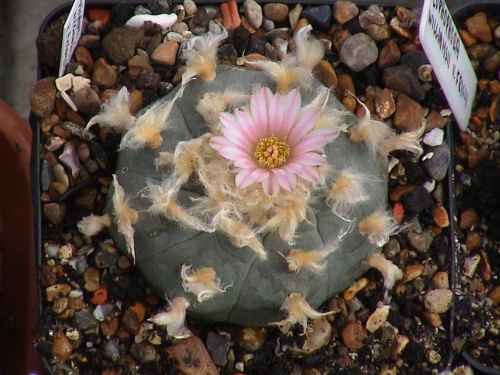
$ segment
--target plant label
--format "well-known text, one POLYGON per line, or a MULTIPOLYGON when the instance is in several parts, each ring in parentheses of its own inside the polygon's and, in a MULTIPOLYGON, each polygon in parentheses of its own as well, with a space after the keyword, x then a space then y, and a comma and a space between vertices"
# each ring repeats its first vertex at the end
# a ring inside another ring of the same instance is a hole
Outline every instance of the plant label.
POLYGON ((463 131, 467 128, 476 91, 477 79, 458 31, 447 6, 444 0, 425 0, 423 6, 419 32, 420 41, 436 76, 442 88, 460 129, 463 131))
POLYGON ((72 56, 77 46, 78 41, 81 35, 85 5, 85 0, 75 0, 73 4, 63 28, 63 34, 61 50, 59 72, 59 78, 63 75, 66 67, 72 56))

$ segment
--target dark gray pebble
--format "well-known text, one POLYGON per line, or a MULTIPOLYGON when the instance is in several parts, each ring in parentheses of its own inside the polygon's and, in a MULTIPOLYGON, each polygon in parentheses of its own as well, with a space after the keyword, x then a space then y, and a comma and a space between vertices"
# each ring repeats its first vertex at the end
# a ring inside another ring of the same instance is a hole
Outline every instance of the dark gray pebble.
POLYGON ((423 161, 424 168, 431 178, 437 181, 442 181, 445 177, 450 163, 451 155, 449 147, 447 143, 443 142, 442 144, 430 150, 433 154, 432 158, 429 158, 423 161))
POLYGON ((81 309, 83 310, 76 311, 73 320, 73 324, 82 330, 86 330, 94 328, 98 325, 98 322, 91 312, 86 309, 81 309))
POLYGON ((309 7, 302 11, 301 16, 302 18, 306 18, 315 29, 326 32, 329 28, 332 22, 332 10, 330 5, 323 5, 319 6, 309 7))
POLYGON ((156 350, 154 346, 146 341, 139 343, 134 343, 131 345, 130 352, 137 361, 141 363, 145 363, 152 362, 156 360, 156 350))
POLYGON ((207 349, 212 359, 217 366, 224 366, 227 361, 227 354, 230 348, 231 342, 231 337, 227 334, 217 334, 211 331, 207 334, 206 345, 207 349))
POLYGON ((425 188, 420 186, 415 189, 411 192, 402 196, 401 199, 401 203, 403 204, 405 211, 405 215, 411 217, 416 215, 429 208, 433 206, 433 200, 431 196, 425 188))
POLYGON ((108 340, 104 340, 103 345, 104 352, 107 357, 113 362, 117 361, 120 357, 120 348, 118 340, 116 338, 112 338, 108 340))
POLYGON ((160 74, 145 70, 143 70, 139 75, 137 79, 137 88, 142 89, 149 89, 156 90, 159 86, 161 81, 161 77, 160 74))
POLYGON ((388 87, 399 91, 413 99, 420 102, 424 99, 425 93, 416 73, 411 66, 395 66, 384 69, 382 79, 383 83, 388 87))

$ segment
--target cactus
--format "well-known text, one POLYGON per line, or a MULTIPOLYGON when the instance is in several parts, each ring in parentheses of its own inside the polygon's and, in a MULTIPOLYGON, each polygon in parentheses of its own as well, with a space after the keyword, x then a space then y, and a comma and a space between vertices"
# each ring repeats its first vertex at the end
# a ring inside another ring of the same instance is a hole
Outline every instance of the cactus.
MULTIPOLYGON (((323 316, 314 309, 349 286, 372 265, 387 263, 369 261, 398 228, 387 209, 387 152, 397 147, 398 134, 381 122, 371 120, 368 112, 360 119, 345 110, 332 92, 313 77, 312 70, 315 64, 305 50, 322 46, 302 35, 296 42, 296 52, 284 62, 247 63, 255 69, 218 65, 206 80, 189 64, 189 74, 175 90, 138 116, 134 125, 124 135, 106 211, 114 220, 109 230, 118 247, 133 258, 137 268, 157 294, 173 300, 169 319, 152 319, 159 322, 175 320, 178 328, 183 322, 182 311, 212 321, 224 321, 251 326, 277 325, 287 331, 292 324, 299 323, 306 329, 307 319, 323 316), (264 130, 244 128, 266 124, 264 130), (355 130, 355 137, 349 138, 349 130, 355 130)), ((418 133, 415 141, 403 146, 414 149, 418 147, 418 133)), ((393 281, 401 277, 400 272, 390 270, 393 281)), ((197 51, 196 61, 203 60, 203 51, 197 51)), ((121 92, 121 100, 128 100, 121 92)))

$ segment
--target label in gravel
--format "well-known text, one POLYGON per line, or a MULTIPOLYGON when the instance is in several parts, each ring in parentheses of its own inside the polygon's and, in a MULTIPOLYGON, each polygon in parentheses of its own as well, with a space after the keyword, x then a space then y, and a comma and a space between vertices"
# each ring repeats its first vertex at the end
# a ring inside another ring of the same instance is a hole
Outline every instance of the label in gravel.
POLYGON ((462 132, 468 126, 473 102, 476 91, 477 79, 455 24, 444 0, 425 0, 423 7, 419 33, 421 43, 437 78, 443 90, 457 122, 462 132))
POLYGON ((67 19, 64 25, 63 32, 62 45, 60 58, 59 77, 63 75, 64 71, 74 52, 77 46, 78 41, 81 35, 85 5, 85 0, 75 0, 73 4, 67 19))

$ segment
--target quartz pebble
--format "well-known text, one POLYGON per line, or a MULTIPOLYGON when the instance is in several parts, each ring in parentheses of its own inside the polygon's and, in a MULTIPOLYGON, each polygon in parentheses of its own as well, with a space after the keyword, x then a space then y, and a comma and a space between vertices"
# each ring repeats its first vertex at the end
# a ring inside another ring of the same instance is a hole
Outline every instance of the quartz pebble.
POLYGON ((448 289, 435 289, 427 292, 424 299, 425 307, 430 312, 439 314, 444 313, 450 308, 452 301, 453 297, 453 293, 448 289))
POLYGON ((476 254, 465 258, 464 263, 462 269, 463 274, 470 278, 474 277, 476 270, 479 265, 481 258, 479 254, 476 254))
POLYGON ((435 128, 430 131, 424 135, 423 139, 423 143, 429 146, 438 146, 443 143, 444 135, 444 131, 440 128, 435 128))
POLYGON ((254 0, 245 0, 244 5, 243 3, 245 17, 246 17, 251 26, 257 29, 262 26, 263 18, 263 14, 262 7, 254 0))
POLYGON ((364 69, 377 60, 378 56, 378 49, 372 38, 366 34, 362 33, 358 33, 346 39, 342 44, 340 51, 340 58, 342 62, 355 72, 358 72, 364 69))
POLYGON ((294 357, 302 357, 308 355, 317 351, 327 345, 330 340, 333 333, 333 329, 331 325, 326 318, 321 318, 313 321, 311 325, 306 334, 306 339, 304 343, 299 347, 295 346, 292 349, 292 353, 294 357))

